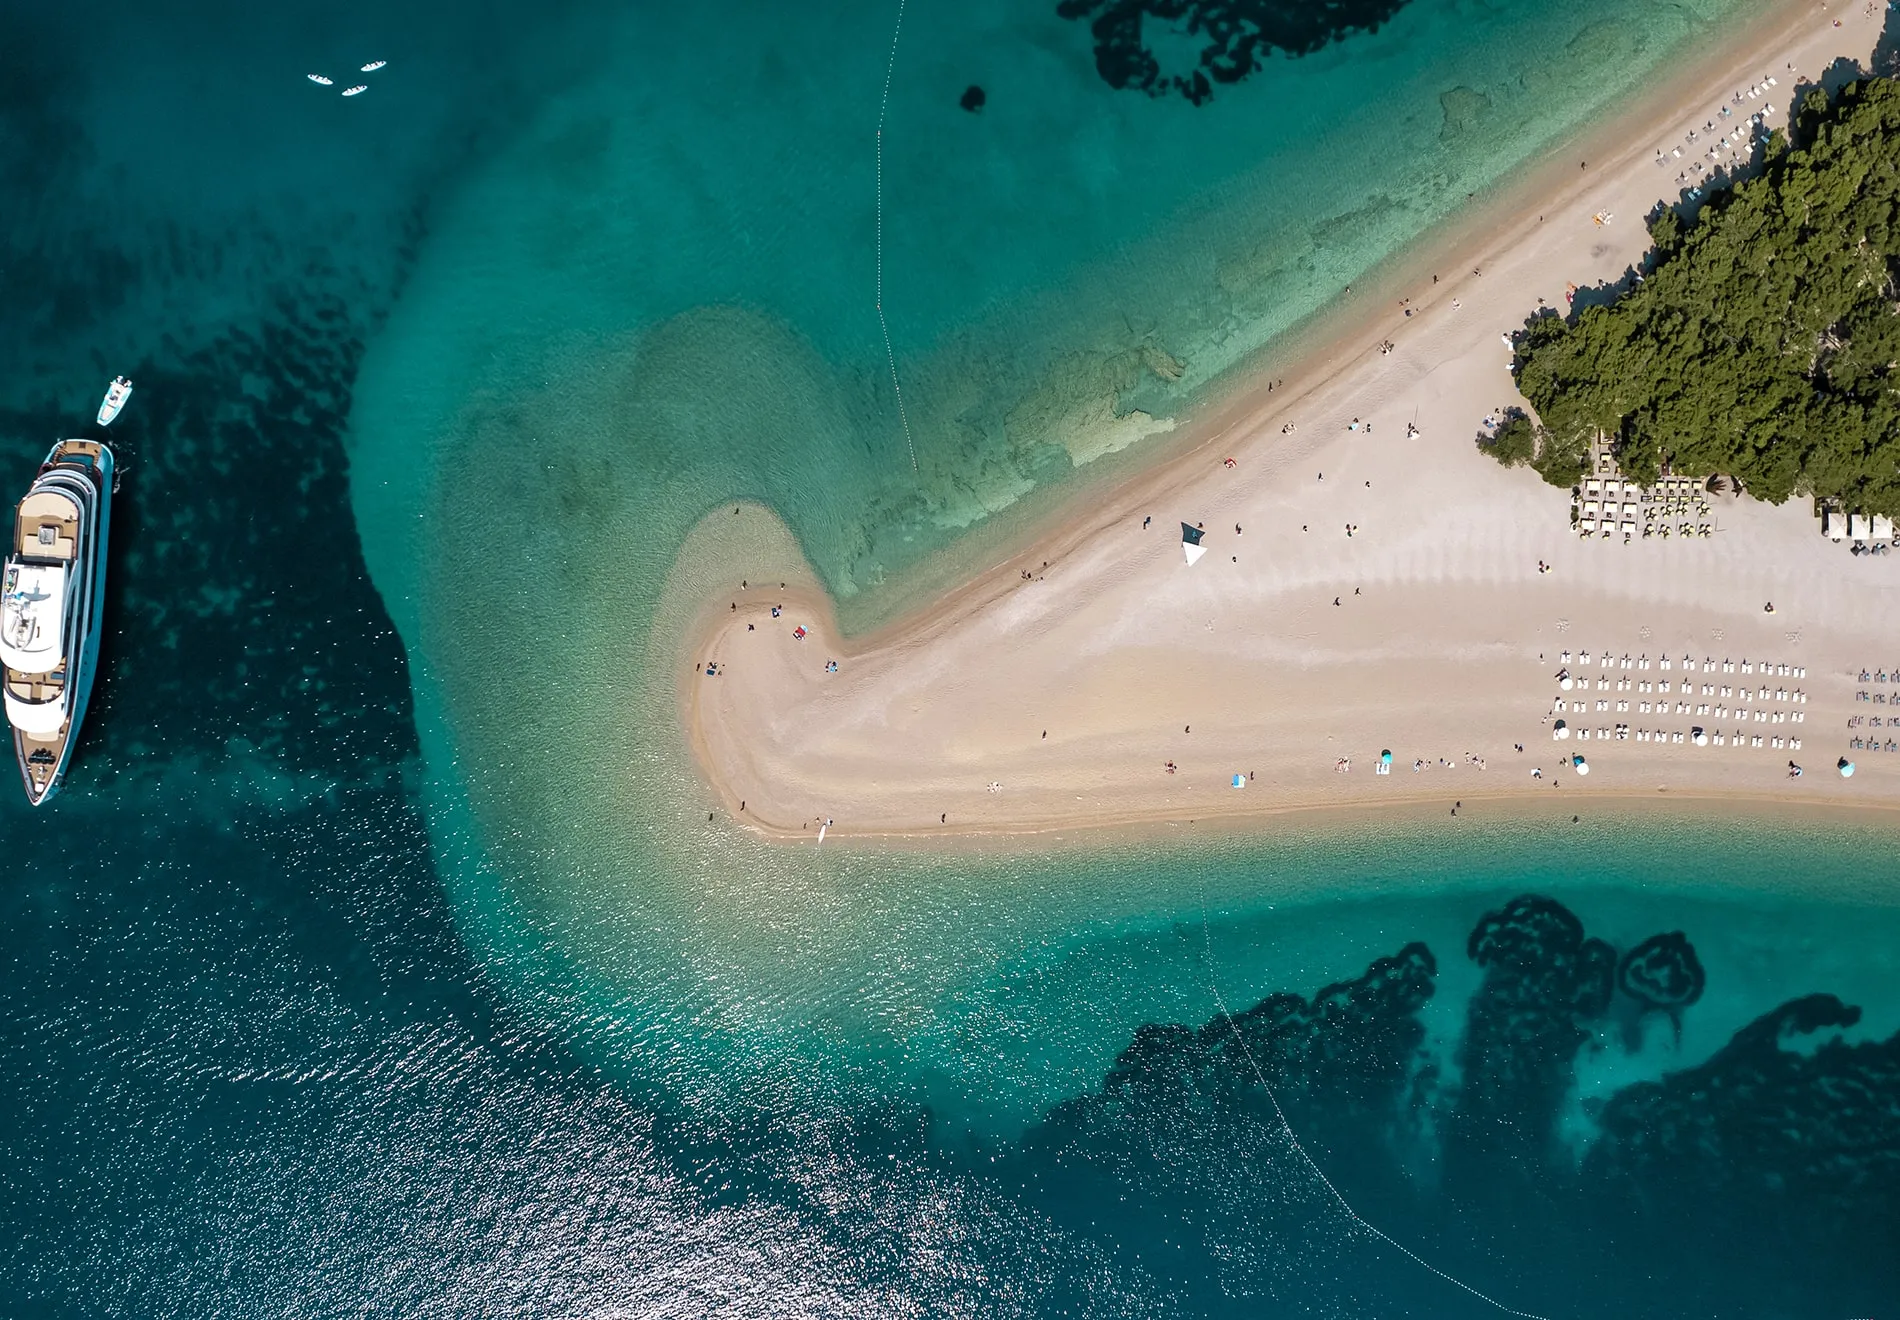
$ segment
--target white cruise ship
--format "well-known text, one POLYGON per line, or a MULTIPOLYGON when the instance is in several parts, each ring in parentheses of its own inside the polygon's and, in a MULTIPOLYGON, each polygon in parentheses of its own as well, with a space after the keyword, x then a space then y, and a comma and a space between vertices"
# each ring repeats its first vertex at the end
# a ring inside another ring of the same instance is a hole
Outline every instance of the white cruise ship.
POLYGON ((0 587, 0 666, 4 666, 4 707, 28 800, 36 806, 50 798, 60 784, 75 746, 97 664, 103 610, 109 509, 113 483, 113 454, 104 443, 69 439, 56 443, 16 512, 15 525, 0 587))

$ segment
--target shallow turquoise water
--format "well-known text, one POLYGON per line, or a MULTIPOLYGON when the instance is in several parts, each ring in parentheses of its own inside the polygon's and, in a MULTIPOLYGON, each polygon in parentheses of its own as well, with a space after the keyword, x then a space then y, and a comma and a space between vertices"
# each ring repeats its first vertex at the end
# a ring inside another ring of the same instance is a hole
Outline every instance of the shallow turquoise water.
POLYGON ((618 500, 666 556, 689 521, 732 495, 758 496, 789 519, 826 583, 848 600, 1027 492, 1186 416, 1210 383, 1338 296, 1358 274, 1517 169, 1557 135, 1636 88, 1651 69, 1734 11, 1597 2, 1582 6, 1409 4, 1382 29, 1270 67, 1203 106, 1109 91, 1094 72, 1081 26, 1018 3, 907 7, 894 53, 895 5, 763 13, 740 25, 716 9, 637 15, 595 34, 596 75, 564 84, 434 210, 411 285, 366 359, 352 420, 370 560, 403 623, 421 547, 398 531, 427 525, 391 517, 427 491, 402 477, 473 462, 471 431, 526 446, 548 431, 627 470, 618 500), (968 83, 987 89, 980 114, 958 108, 968 83))
POLYGON ((1035 486, 1060 490, 1095 443, 1191 413, 1202 391, 1366 267, 1729 16, 1722 8, 1416 4, 1299 60, 1277 59, 1200 107, 1103 85, 1085 26, 1039 7, 908 4, 886 114, 885 302, 920 470, 912 474, 876 318, 876 124, 896 7, 634 11, 543 4, 444 14, 418 4, 124 15, 103 52, 90 13, 18 15, 0 49, 4 237, 0 458, 21 471, 119 369, 140 381, 124 420, 107 673, 70 788, 41 816, 1 798, 8 978, 0 992, 0 1293, 7 1315, 1209 1314, 1472 1315, 1490 1310, 1353 1224, 1297 1154, 1271 1103, 1363 1217, 1485 1294, 1545 1316, 1867 1315, 1900 1289, 1900 1008, 1892 832, 1583 818, 1576 826, 1424 825, 955 857, 763 847, 705 818, 672 731, 662 583, 699 516, 743 495, 779 510, 823 579, 870 617, 905 567, 1035 486), (1672 1012, 1603 979, 1604 959, 1676 930, 1692 945, 1706 983, 1672 1012), (302 76, 388 57, 369 94, 346 103, 302 76))
MULTIPOLYGON (((1251 359, 1357 276, 1614 100, 1727 10, 1412 4, 1380 28, 1268 66, 1201 105, 1107 88, 1078 23, 1021 5, 853 7, 811 14, 636 13, 592 31, 594 68, 560 85, 435 206, 402 296, 368 346, 351 401, 351 497, 370 570, 408 649, 438 839, 465 929, 479 946, 520 953, 530 983, 553 945, 558 972, 633 1015, 716 1025, 715 1040, 817 1031, 955 1079, 962 1107, 1014 1118, 1051 1094, 925 1056, 918 1025, 956 1014, 971 969, 1095 929, 1175 921, 1187 896, 1177 882, 1096 898, 1103 861, 1025 861, 970 883, 972 917, 943 907, 944 862, 877 859, 819 861, 696 827, 699 792, 677 744, 661 591, 688 530, 710 510, 743 496, 779 512, 823 582, 866 618, 895 574, 1037 487, 1058 489, 1100 451, 1189 414, 1226 369, 1251 359), (970 83, 987 92, 980 114, 957 104, 970 83)), ((1089 1068, 1128 1023, 1099 1023, 1089 1068)), ((694 1053, 717 1075, 722 1048, 694 1053)))

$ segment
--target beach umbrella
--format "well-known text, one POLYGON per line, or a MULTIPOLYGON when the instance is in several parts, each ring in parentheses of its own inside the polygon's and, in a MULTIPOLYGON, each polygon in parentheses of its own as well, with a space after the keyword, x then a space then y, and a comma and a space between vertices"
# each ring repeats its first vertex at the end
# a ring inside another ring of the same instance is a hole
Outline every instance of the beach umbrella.
POLYGON ((1570 737, 1570 732, 1565 721, 1559 720, 1553 724, 1553 740, 1560 740, 1570 737))
POLYGON ((1845 778, 1852 777, 1855 772, 1855 764, 1843 757, 1838 761, 1838 769, 1841 777, 1845 778))
POLYGON ((1184 522, 1182 522, 1182 542, 1186 563, 1191 566, 1199 560, 1206 552, 1204 547, 1200 544, 1204 534, 1203 530, 1184 522))
POLYGON ((1589 772, 1589 767, 1584 756, 1579 754, 1572 757, 1572 761, 1573 767, 1578 775, 1587 775, 1589 772))

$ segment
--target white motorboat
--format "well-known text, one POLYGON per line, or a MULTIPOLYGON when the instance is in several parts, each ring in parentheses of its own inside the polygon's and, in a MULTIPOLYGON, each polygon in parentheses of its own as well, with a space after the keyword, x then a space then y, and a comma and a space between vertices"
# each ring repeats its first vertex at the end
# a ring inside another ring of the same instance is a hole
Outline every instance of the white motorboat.
POLYGON ((333 85, 333 79, 321 74, 312 73, 305 76, 312 82, 322 86, 329 86, 333 85))
POLYGON ((340 94, 345 97, 353 97, 362 93, 368 90, 368 86, 365 84, 349 87, 340 94))
POLYGON ((14 534, 0 579, 0 692, 28 802, 39 806, 55 794, 71 759, 97 667, 102 624, 108 526, 113 480, 113 455, 105 443, 64 439, 54 446, 16 512, 14 534))
POLYGON ((360 71, 366 73, 375 72, 387 66, 387 60, 376 60, 362 65, 360 71))
POLYGON ((133 383, 125 376, 117 376, 109 387, 97 413, 97 423, 102 426, 109 425, 119 414, 133 390, 133 383))

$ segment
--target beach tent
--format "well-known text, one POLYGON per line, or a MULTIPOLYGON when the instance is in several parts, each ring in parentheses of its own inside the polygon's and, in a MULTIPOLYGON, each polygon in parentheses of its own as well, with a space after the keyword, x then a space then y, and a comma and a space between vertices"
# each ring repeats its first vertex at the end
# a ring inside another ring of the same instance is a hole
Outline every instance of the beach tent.
POLYGON ((1232 787, 1236 789, 1243 789, 1246 785, 1246 781, 1245 776, 1239 773, 1235 773, 1232 778, 1232 787))
POLYGON ((1182 537, 1184 554, 1186 562, 1190 566, 1197 562, 1206 552, 1200 543, 1204 534, 1202 530, 1184 522, 1182 522, 1182 537))

